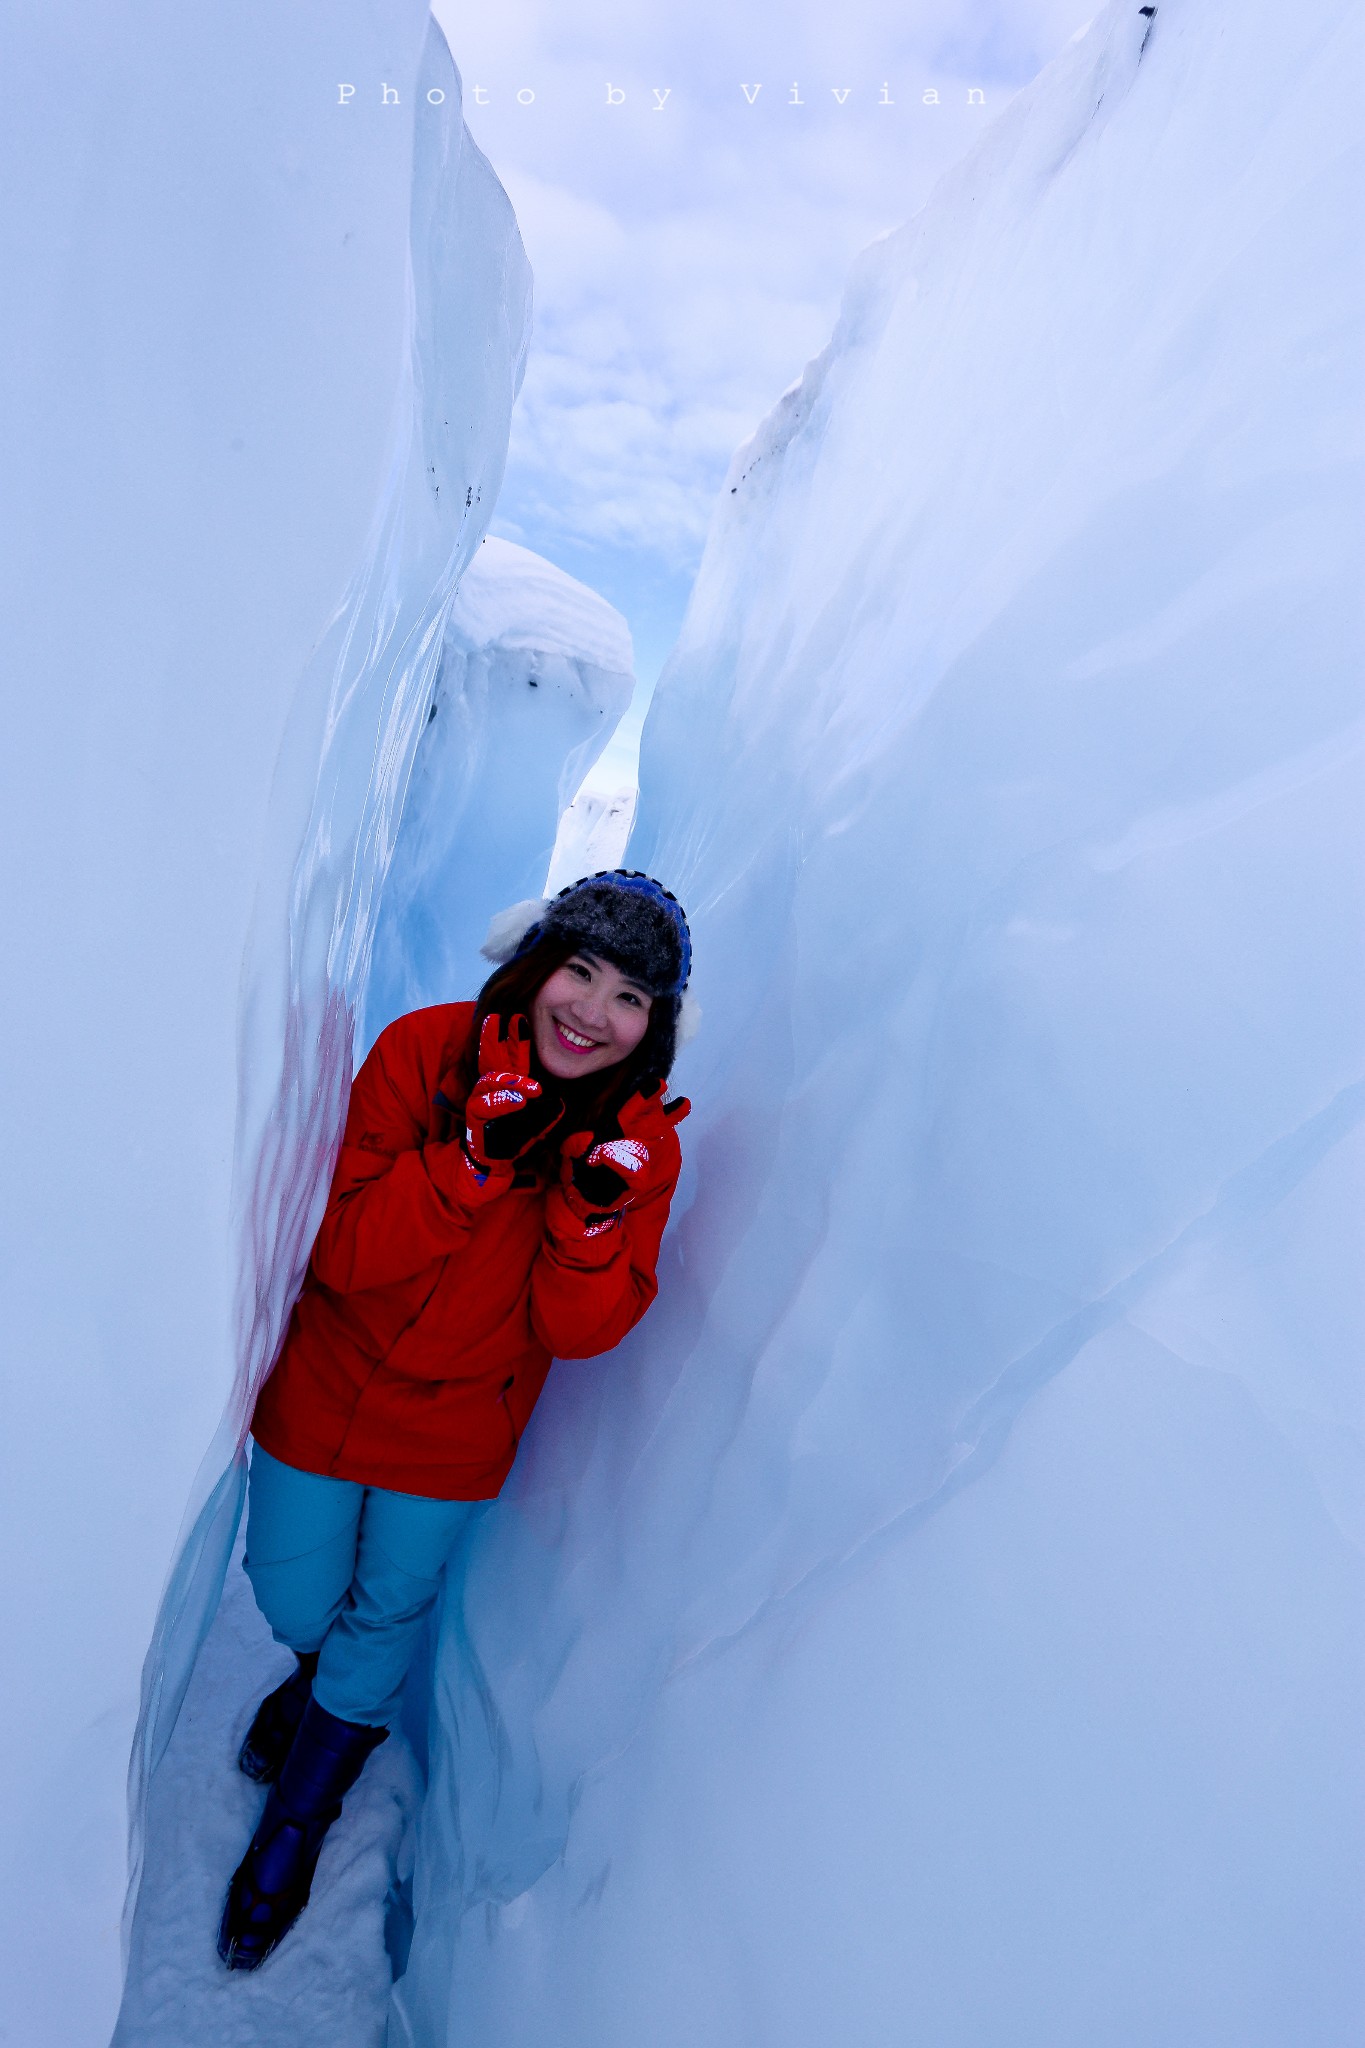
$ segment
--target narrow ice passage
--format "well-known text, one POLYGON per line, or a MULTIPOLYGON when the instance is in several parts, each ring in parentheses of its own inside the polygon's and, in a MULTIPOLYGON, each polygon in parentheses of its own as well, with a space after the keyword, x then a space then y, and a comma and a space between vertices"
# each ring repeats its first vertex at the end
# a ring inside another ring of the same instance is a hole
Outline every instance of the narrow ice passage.
MULTIPOLYGON (((418 1670, 403 1729, 369 1761, 319 1866, 317 1900, 276 1958, 254 1978, 227 1975, 212 1940, 225 1884, 255 1826, 263 1795, 233 1767, 254 1704, 292 1667, 256 1609, 241 1565, 239 1536, 220 1608, 204 1642, 166 1754, 149 1787, 146 1857, 118 2042, 132 2048, 179 2048, 190 2041, 256 2048, 288 2038, 293 2048, 366 2048, 383 2041, 392 1976, 406 1954, 413 1819, 422 1794, 427 1694, 418 1670)), ((601 599, 525 549, 490 539, 465 572, 446 630, 404 811, 376 924, 375 964, 366 988, 362 1043, 401 1010, 473 992, 487 967, 477 956, 489 909, 542 885, 559 811, 629 701, 633 655, 624 621, 601 599), (500 807, 496 832, 487 828, 492 801, 500 807)))
MULTIPOLYGON (((429 1798, 401 1741, 375 1759, 330 1842, 311 1916, 254 1982, 220 1975, 210 1946, 217 1894, 257 1798, 230 1769, 235 1736, 279 1659, 228 1561, 242 1479, 235 1446, 312 1238, 353 1055, 380 1015, 436 992, 549 848, 552 812, 627 695, 629 640, 609 609, 534 561, 470 571, 497 492, 528 329, 529 281, 509 203, 460 123, 458 78, 415 0, 384 23, 344 3, 327 34, 445 107, 384 159, 380 193, 331 156, 336 215, 281 154, 286 102, 268 99, 261 266, 293 281, 301 247, 407 248, 375 283, 316 266, 364 339, 373 498, 356 493, 291 564, 290 515, 231 566, 265 623, 227 629, 199 476, 233 506, 229 439, 170 453, 181 497, 154 523, 151 567, 118 551, 129 481, 93 476, 89 574, 108 642, 68 642, 63 590, 20 617, 43 687, 23 706, 26 766, 84 775, 85 837, 51 845, 37 800, 15 816, 63 886, 63 948, 84 966, 54 988, 39 945, 24 953, 22 1079, 51 1121, 80 1078, 82 1182, 15 1117, 31 1203, 69 1205, 106 1263, 23 1275, 15 1317, 60 1486, 23 1481, 13 1554, 60 1557, 72 1623, 109 1650, 107 1691, 75 1717, 42 1576, 11 1637, 25 1690, 5 1928, 27 2039, 86 2048, 112 2019, 114 1879, 84 1833, 111 1807, 168 1529, 116 1506, 187 1486, 231 1333, 241 1376, 199 1481, 153 1643, 135 1759, 148 1825, 119 2048, 641 2048, 828 2048, 831 2042, 1058 2048, 1353 2048, 1365 2016, 1352 1920, 1361 1868, 1361 1305, 1355 1241, 1363 1158, 1359 885, 1359 273, 1352 259, 1359 24, 1342 0, 1113 2, 1003 115, 917 218, 859 258, 832 341, 736 456, 646 733, 631 862, 662 876, 691 911, 705 1028, 678 1071, 696 1105, 656 1309, 610 1360, 557 1367, 505 1494, 478 1524, 439 1619, 429 1798), (363 559, 286 715, 278 660, 257 692, 230 692, 280 633, 299 668, 353 561, 363 559), (229 1237, 230 1015, 246 940, 232 1279, 203 1248, 229 1237), (164 804, 148 849, 103 791, 113 769, 164 804), (417 1926, 405 1974, 386 1885, 412 1857, 417 1926), (531 743, 524 805, 490 855, 489 817, 531 743), (166 1302, 135 1291, 153 1219, 165 1230, 166 1302), (90 728, 76 771, 50 713, 65 688, 90 728), (147 957, 120 955, 130 891, 151 905, 147 957), (427 894, 467 882, 457 925, 433 926, 427 894), (150 1392, 125 1387, 108 1363, 137 1339, 150 1392)), ((291 456, 318 462, 355 395, 335 371, 311 413, 316 335, 277 335, 263 422, 304 420, 291 456)), ((36 496, 84 474, 62 357, 29 462, 36 496)), ((338 43, 262 8, 253 31, 297 87, 338 43)), ((137 202, 169 249, 194 236, 154 152, 137 202)), ((165 9, 156 56, 173 86, 205 58, 165 9)), ((79 357, 82 304, 29 339, 79 357)), ((129 378, 175 373, 140 331, 128 343, 129 378)), ((240 146, 196 100, 211 165, 240 146)), ((186 331, 234 335, 231 292, 186 331)))

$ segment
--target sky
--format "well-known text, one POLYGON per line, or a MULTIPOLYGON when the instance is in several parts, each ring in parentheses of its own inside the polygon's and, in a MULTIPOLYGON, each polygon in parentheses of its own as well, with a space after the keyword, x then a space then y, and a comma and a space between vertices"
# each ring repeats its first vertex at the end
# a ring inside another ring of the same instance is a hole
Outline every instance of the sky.
POLYGON ((640 687, 629 716, 592 779, 605 789, 627 782, 647 695, 676 636, 728 460, 830 335, 849 265, 859 249, 919 211, 937 178, 1095 11, 1096 0, 845 0, 695 0, 684 10, 617 0, 500 0, 499 6, 434 0, 464 84, 466 121, 512 198, 535 277, 535 329, 493 531, 534 549, 603 594, 624 613, 632 629, 640 687))

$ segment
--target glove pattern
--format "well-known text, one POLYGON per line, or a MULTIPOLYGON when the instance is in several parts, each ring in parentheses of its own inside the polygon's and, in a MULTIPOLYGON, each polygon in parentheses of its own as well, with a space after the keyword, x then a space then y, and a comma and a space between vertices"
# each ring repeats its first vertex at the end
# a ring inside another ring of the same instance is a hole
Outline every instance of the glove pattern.
POLYGON ((476 1174, 510 1178, 512 1164, 552 1130, 565 1114, 562 1098, 530 1075, 532 1036, 528 1020, 522 1015, 513 1016, 504 1031, 501 1017, 492 1014, 484 1020, 480 1036, 479 1056, 480 1074, 466 1104, 463 1149, 476 1174))
POLYGON ((571 1134, 564 1142, 561 1154, 561 1195, 584 1237, 592 1238, 619 1226, 624 1213, 673 1179, 673 1150, 662 1142, 667 1133, 690 1112, 690 1103, 683 1097, 664 1102, 662 1082, 653 1082, 631 1097, 619 1112, 617 1132, 599 1137, 590 1131, 571 1134))

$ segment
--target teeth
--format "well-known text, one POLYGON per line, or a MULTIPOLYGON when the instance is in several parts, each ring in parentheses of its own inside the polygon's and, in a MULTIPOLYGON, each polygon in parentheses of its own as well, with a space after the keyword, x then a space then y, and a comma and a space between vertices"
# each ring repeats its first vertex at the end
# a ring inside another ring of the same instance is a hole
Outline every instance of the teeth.
POLYGON ((556 1020, 558 1029, 563 1037, 571 1044, 582 1049, 590 1049, 598 1042, 573 1031, 562 1023, 556 1020))

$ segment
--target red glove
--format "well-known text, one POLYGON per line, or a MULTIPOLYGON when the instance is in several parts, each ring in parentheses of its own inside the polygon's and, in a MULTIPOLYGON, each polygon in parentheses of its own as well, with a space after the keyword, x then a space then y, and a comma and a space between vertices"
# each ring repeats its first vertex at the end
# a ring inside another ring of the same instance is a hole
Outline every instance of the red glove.
POLYGON ((665 1135, 690 1112, 690 1103, 684 1096, 665 1103, 662 1082, 656 1082, 632 1096, 619 1112, 617 1132, 600 1137, 590 1131, 571 1134, 562 1145, 559 1195, 583 1237, 594 1237, 618 1227, 625 1210, 640 1204, 672 1180, 675 1155, 673 1146, 664 1143, 665 1135))
POLYGON ((565 1113, 562 1099, 530 1075, 532 1032, 525 1016, 513 1016, 504 1036, 502 1018, 490 1014, 482 1025, 479 1050, 480 1073, 465 1106, 464 1154, 476 1174, 511 1183, 513 1163, 555 1127, 565 1113))

